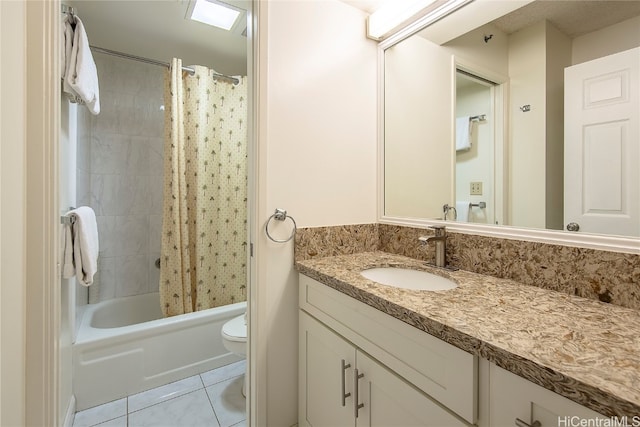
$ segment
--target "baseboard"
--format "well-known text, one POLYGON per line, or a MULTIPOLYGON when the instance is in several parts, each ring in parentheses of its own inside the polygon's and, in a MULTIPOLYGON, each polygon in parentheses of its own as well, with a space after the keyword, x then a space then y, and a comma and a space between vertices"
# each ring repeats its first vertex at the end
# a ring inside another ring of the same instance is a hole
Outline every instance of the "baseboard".
POLYGON ((73 425, 76 409, 76 402, 75 395, 72 395, 65 415, 63 427, 72 427, 73 425))

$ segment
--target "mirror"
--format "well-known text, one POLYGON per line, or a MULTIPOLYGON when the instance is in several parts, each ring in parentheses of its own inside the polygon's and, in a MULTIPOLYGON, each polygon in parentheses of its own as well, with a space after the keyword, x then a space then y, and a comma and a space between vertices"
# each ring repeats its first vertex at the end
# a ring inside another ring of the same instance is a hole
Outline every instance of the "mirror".
MULTIPOLYGON (((384 52, 384 186, 383 218, 422 220, 442 220, 562 231, 575 222, 581 233, 640 237, 640 178, 637 173, 640 161, 638 111, 631 112, 628 118, 589 123, 583 139, 570 132, 586 125, 574 122, 585 101, 573 93, 589 81, 595 82, 592 107, 616 104, 615 97, 638 96, 640 29, 640 1, 542 1, 476 1, 432 25, 405 38, 380 44, 384 52), (633 69, 622 77, 609 70, 599 74, 617 77, 612 80, 581 76, 583 66, 607 62, 602 57, 629 51, 633 69), (592 224, 595 217, 608 220, 592 224)), ((597 117, 608 117, 605 111, 597 117)))

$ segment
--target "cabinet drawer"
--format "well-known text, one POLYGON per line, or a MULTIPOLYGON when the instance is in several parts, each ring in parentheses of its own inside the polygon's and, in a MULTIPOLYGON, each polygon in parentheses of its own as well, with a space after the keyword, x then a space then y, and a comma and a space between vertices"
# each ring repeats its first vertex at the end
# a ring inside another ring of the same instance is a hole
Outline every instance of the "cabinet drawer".
POLYGON ((541 427, 583 425, 611 425, 606 423, 610 419, 551 391, 537 385, 491 363, 490 368, 490 425, 495 426, 514 426, 517 418, 531 424, 537 421, 541 427))
POLYGON ((475 423, 477 412, 477 357, 472 355, 382 312, 339 292, 304 275, 300 275, 300 307, 381 362, 407 381, 411 383, 471 424, 475 423))

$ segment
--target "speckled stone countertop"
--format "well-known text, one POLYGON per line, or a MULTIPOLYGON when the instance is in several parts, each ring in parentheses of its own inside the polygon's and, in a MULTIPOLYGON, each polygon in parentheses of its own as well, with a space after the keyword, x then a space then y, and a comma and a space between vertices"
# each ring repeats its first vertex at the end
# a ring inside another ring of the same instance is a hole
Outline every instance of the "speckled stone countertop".
POLYGON ((462 271, 451 272, 426 266, 423 261, 383 252, 365 252, 355 254, 320 258, 295 262, 299 272, 466 351, 484 358, 516 374, 604 415, 630 417, 640 415, 640 312, 634 310, 531 286, 525 286, 513 281, 462 271), (408 267, 447 276, 459 284, 456 289, 444 291, 414 291, 385 286, 360 276, 361 270, 382 266, 408 267))

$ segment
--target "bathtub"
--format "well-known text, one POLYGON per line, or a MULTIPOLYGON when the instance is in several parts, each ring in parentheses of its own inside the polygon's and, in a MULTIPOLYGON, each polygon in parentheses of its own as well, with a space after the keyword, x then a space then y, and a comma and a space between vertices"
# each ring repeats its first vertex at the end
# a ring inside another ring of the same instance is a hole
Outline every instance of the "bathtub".
POLYGON ((221 329, 226 321, 245 312, 246 302, 238 303, 194 313, 166 318, 162 317, 158 293, 141 295, 115 299, 85 306, 73 350, 73 389, 76 400, 76 410, 82 410, 207 371, 239 360, 239 358, 226 350, 222 344, 221 329))

